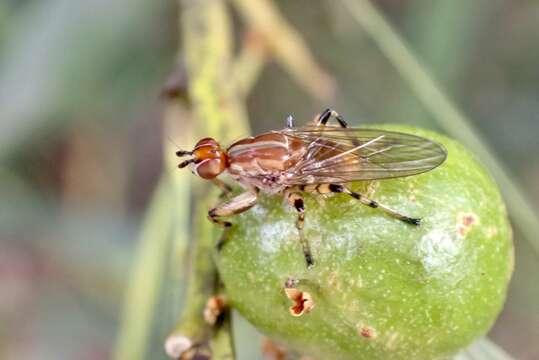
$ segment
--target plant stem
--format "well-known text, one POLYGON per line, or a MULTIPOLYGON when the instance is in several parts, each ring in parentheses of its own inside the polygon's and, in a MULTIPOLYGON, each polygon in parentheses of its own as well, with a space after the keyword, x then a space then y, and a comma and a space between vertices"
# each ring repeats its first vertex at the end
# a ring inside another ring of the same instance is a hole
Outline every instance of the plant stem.
POLYGON ((232 78, 235 79, 238 92, 244 99, 249 94, 268 59, 268 54, 259 35, 254 31, 248 31, 244 38, 242 49, 237 57, 233 66, 233 74, 232 78))
POLYGON ((235 358, 234 348, 229 346, 228 344, 233 344, 232 317, 231 310, 227 309, 223 314, 223 319, 210 343, 210 347, 212 355, 212 360, 229 360, 235 358))
POLYGON ((196 120, 194 128, 195 135, 218 137, 220 141, 227 141, 248 134, 249 128, 245 109, 238 95, 235 81, 230 77, 233 73, 232 44, 231 26, 228 12, 223 0, 205 0, 189 1, 179 1, 182 6, 181 23, 183 38, 186 69, 187 69, 189 94, 196 120))
MULTIPOLYGON (((206 220, 207 206, 207 202, 201 202, 197 207, 194 220, 194 227, 195 229, 193 246, 191 250, 190 257, 191 261, 188 282, 188 287, 185 296, 186 300, 181 317, 176 327, 167 339, 165 347, 169 356, 177 358, 184 352, 192 347, 204 345, 210 337, 211 327, 203 320, 203 312, 207 299, 216 291, 217 275, 215 266, 210 255, 214 249, 213 225, 206 220)), ((197 192, 203 199, 202 188, 198 188, 197 192)))
MULTIPOLYGON (((194 136, 204 137, 209 135, 225 141, 249 132, 244 108, 237 93, 235 82, 229 78, 233 68, 232 57, 232 40, 229 15, 223 1, 219 0, 202 0, 200 1, 182 1, 181 25, 183 29, 185 62, 187 71, 189 97, 196 120, 193 127, 194 136)), ((186 301, 182 314, 174 331, 169 336, 165 345, 167 352, 171 357, 178 358, 188 350, 194 347, 206 346, 213 332, 211 326, 204 322, 202 314, 208 298, 216 292, 217 272, 211 256, 214 250, 215 228, 206 218, 210 198, 207 188, 203 185, 195 187, 195 198, 199 200, 196 205, 193 243, 186 301)), ((228 326, 218 329, 217 347, 212 350, 230 354, 234 353, 228 326)))

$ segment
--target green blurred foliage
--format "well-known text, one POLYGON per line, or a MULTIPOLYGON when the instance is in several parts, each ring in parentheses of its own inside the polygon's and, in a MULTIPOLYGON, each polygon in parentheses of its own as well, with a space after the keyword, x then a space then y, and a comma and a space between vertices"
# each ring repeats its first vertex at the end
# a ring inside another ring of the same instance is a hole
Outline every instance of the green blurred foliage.
MULTIPOLYGON (((0 3, 0 293, 5 294, 0 302, 0 359, 59 358, 100 359, 109 358, 117 326, 117 318, 144 208, 162 169, 162 143, 169 140, 161 136, 160 88, 174 67, 178 45, 177 4, 173 1, 6 0, 0 3)), ((516 1, 414 0, 403 2, 385 0, 376 2, 439 81, 470 118, 525 189, 532 204, 539 205, 539 140, 539 72, 536 67, 539 62, 539 3, 533 0, 516 1)), ((300 122, 308 121, 326 105, 338 109, 351 124, 393 122, 437 128, 405 83, 338 2, 301 0, 277 2, 289 22, 300 31, 323 66, 338 80, 339 92, 333 103, 322 104, 310 98, 275 65, 269 64, 247 102, 252 126, 257 132, 281 127, 288 112, 300 122)), ((518 359, 536 359, 539 355, 539 303, 535 275, 539 269, 538 257, 516 232, 516 270, 505 309, 490 335, 518 359)), ((155 354, 160 354, 163 337, 178 309, 172 279, 164 289, 161 317, 153 321, 155 354)), ((257 342, 246 338, 253 331, 241 321, 238 337, 240 359, 254 359, 259 352, 257 342)))

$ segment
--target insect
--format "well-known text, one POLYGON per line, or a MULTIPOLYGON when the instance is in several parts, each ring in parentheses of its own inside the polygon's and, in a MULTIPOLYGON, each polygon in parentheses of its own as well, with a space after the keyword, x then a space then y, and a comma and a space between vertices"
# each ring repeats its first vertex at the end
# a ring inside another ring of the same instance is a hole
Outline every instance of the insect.
POLYGON ((178 157, 191 156, 179 164, 179 169, 190 165, 193 173, 204 179, 211 180, 227 194, 231 191, 230 187, 216 177, 226 172, 247 191, 209 210, 208 219, 226 229, 217 247, 222 245, 227 230, 233 224, 223 219, 244 212, 256 204, 260 192, 283 195, 287 201, 297 212, 296 226, 307 266, 312 267, 313 261, 309 244, 303 233, 305 218, 304 193, 321 194, 339 193, 347 195, 372 208, 376 208, 401 221, 416 226, 420 225, 420 219, 404 215, 349 188, 347 184, 351 182, 402 177, 419 174, 434 169, 445 161, 447 153, 443 146, 430 140, 410 134, 366 128, 349 128, 343 118, 334 110, 326 109, 307 126, 295 127, 293 118, 288 116, 286 128, 239 140, 224 149, 212 138, 200 139, 192 151, 177 151, 178 157), (327 125, 330 119, 336 119, 336 125, 327 125))

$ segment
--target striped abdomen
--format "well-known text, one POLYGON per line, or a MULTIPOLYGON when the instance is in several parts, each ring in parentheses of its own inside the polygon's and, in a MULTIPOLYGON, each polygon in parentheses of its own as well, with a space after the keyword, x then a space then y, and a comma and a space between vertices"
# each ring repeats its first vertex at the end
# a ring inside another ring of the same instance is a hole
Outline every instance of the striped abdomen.
POLYGON ((306 151, 304 142, 298 139, 291 138, 277 132, 272 132, 253 137, 240 140, 230 146, 227 151, 229 166, 228 171, 234 176, 266 177, 277 176, 284 172, 295 165, 302 159, 306 151))

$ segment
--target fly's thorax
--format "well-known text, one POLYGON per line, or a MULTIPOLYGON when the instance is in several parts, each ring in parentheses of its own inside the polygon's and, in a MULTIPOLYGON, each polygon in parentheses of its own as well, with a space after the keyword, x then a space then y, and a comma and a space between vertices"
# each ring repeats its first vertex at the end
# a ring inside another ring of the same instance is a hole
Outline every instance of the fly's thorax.
POLYGON ((257 136, 243 139, 231 145, 227 150, 229 163, 229 171, 233 174, 249 176, 264 176, 269 175, 276 176, 292 167, 303 158, 306 149, 304 143, 300 140, 289 137, 277 132, 272 132, 257 136))

